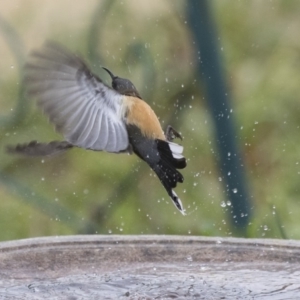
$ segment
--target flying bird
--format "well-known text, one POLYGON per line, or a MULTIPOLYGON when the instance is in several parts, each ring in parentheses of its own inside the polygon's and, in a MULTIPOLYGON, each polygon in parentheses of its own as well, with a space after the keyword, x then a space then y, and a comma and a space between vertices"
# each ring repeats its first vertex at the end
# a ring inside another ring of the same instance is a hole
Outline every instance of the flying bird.
POLYGON ((149 105, 143 100, 136 88, 130 80, 116 76, 109 70, 105 68, 112 80, 112 88, 107 85, 96 75, 92 73, 83 59, 57 44, 53 43, 46 43, 41 49, 32 53, 25 67, 25 85, 29 96, 36 99, 39 106, 55 126, 56 130, 64 136, 65 141, 55 141, 48 143, 40 143, 36 141, 7 147, 8 152, 32 156, 54 155, 75 147, 98 151, 105 151, 115 153, 134 153, 141 159, 146 162, 157 175, 178 210, 184 215, 185 211, 179 198, 173 190, 178 182, 182 183, 184 179, 182 175, 177 169, 182 169, 186 167, 186 160, 182 153, 184 147, 173 142, 174 138, 182 139, 180 134, 169 125, 164 133, 156 115, 149 105))

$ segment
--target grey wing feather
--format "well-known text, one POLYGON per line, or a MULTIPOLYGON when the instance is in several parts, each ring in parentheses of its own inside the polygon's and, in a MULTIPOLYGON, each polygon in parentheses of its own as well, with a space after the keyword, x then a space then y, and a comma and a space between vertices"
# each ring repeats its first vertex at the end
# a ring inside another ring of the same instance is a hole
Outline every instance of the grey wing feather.
POLYGON ((74 146, 65 141, 53 141, 49 143, 40 143, 36 141, 31 141, 31 142, 23 144, 19 144, 12 146, 7 146, 7 152, 11 154, 21 154, 27 156, 49 156, 58 154, 72 148, 74 146))
POLYGON ((95 150, 104 150, 110 152, 118 152, 126 150, 129 144, 127 131, 122 116, 122 105, 124 97, 120 94, 104 84, 96 75, 92 74, 86 65, 80 58, 61 47, 52 43, 48 43, 39 52, 33 52, 28 63, 25 65, 25 82, 29 94, 37 99, 38 104, 48 116, 51 122, 55 125, 57 130, 62 133, 68 142, 79 147, 95 150))

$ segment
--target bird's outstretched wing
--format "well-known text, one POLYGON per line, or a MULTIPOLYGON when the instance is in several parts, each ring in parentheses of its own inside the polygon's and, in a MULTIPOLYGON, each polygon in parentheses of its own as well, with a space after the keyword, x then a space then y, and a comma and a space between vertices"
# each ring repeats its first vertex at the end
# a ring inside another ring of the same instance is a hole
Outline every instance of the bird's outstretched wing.
POLYGON ((129 145, 128 136, 125 125, 122 119, 122 104, 124 96, 120 94, 104 84, 99 78, 90 71, 82 59, 56 44, 52 43, 47 43, 38 51, 32 53, 28 62, 25 67, 25 83, 29 95, 36 98, 39 105, 55 126, 57 130, 63 134, 67 142, 79 147, 95 150, 104 150, 110 152, 118 152, 126 150, 129 145))
POLYGON ((66 151, 74 147, 73 146, 73 145, 65 141, 53 141, 49 143, 40 143, 36 141, 30 141, 32 142, 21 144, 13 145, 8 145, 6 148, 7 153, 14 154, 20 154, 26 156, 32 157, 41 156, 52 156, 66 151))

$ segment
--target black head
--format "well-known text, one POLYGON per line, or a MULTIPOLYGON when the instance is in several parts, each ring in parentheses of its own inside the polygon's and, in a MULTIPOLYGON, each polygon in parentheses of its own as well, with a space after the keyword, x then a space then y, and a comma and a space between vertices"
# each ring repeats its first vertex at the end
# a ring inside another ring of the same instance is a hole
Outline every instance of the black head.
POLYGON ((128 96, 132 96, 137 97, 141 99, 141 97, 139 93, 131 81, 127 79, 121 78, 117 76, 114 75, 111 71, 104 67, 103 68, 104 70, 108 72, 112 79, 112 85, 113 89, 120 93, 120 94, 128 96))

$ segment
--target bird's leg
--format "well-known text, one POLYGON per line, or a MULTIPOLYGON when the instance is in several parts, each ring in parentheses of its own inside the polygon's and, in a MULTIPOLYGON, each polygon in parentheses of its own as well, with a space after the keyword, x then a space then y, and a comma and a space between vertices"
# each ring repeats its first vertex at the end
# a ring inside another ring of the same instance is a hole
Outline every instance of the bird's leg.
POLYGON ((130 155, 134 154, 133 153, 133 149, 131 144, 129 144, 127 148, 124 150, 122 150, 116 153, 122 153, 120 154, 125 153, 126 153, 130 155))
POLYGON ((127 153, 131 155, 133 154, 133 148, 131 144, 129 144, 127 149, 127 153))
POLYGON ((166 139, 171 142, 172 141, 176 138, 180 138, 182 141, 182 137, 181 134, 176 131, 172 126, 168 125, 166 130, 165 133, 166 139))

